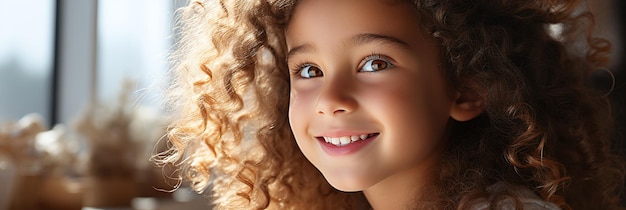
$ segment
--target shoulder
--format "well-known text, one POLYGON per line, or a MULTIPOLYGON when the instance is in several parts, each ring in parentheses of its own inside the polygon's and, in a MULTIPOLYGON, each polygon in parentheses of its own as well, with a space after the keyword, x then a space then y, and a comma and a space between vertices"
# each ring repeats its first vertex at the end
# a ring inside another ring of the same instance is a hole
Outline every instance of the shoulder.
MULTIPOLYGON (((511 195, 517 197, 517 198, 523 207, 524 210, 562 210, 557 205, 551 202, 543 200, 536 195, 531 191, 523 187, 510 185, 505 183, 497 183, 487 188, 487 192, 492 196, 503 193, 511 195)), ((510 197, 506 197, 505 199, 495 202, 497 206, 493 207, 491 202, 486 198, 481 199, 477 200, 476 204, 472 206, 471 210, 485 210, 489 209, 508 210, 515 210, 515 201, 510 197)))

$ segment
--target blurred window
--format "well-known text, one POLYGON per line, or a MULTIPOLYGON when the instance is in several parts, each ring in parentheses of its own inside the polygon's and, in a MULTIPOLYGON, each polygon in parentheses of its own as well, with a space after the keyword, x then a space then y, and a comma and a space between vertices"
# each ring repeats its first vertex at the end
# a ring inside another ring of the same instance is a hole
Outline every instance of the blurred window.
MULTIPOLYGON (((66 18, 61 18, 64 36, 72 37, 75 33, 82 37, 89 34, 89 28, 81 24, 94 25, 87 22, 75 21, 71 18, 90 19, 89 15, 96 16, 96 50, 90 52, 91 47, 81 41, 79 46, 70 45, 72 41, 67 41, 59 49, 66 63, 72 62, 72 58, 87 58, 95 52, 96 63, 93 72, 89 70, 89 62, 78 66, 66 64, 58 68, 57 78, 63 78, 61 86, 73 89, 92 90, 84 92, 105 101, 115 100, 118 95, 124 79, 130 79, 137 84, 131 90, 139 105, 158 106, 161 102, 160 97, 165 79, 165 73, 169 67, 168 55, 173 48, 175 10, 186 4, 187 0, 160 1, 142 0, 107 0, 97 1, 96 12, 75 12, 87 8, 90 4, 65 0, 63 6, 66 18), (84 81, 93 75, 95 84, 84 81), (66 74, 75 74, 80 77, 72 77, 66 74)), ((70 121, 69 117, 77 113, 65 113, 65 106, 79 106, 86 98, 82 93, 66 92, 68 88, 59 88, 56 94, 53 87, 55 74, 54 69, 56 7, 58 0, 46 0, 36 1, 36 5, 26 6, 19 0, 0 0, 0 122, 16 120, 29 113, 40 113, 48 122, 59 121, 54 115, 61 115, 61 121, 70 121), (55 100, 56 104, 64 107, 55 107, 55 100)), ((79 112, 75 107, 69 112, 79 112)))
POLYGON ((40 114, 50 122, 52 106, 52 80, 54 61, 54 49, 56 9, 55 0, 42 0, 36 1, 35 5, 29 5, 20 0, 0 0, 0 122, 16 120, 27 114, 35 112, 40 114))
POLYGON ((164 74, 169 67, 169 63, 167 57, 173 41, 172 37, 173 31, 174 9, 177 1, 129 0, 107 0, 98 2, 98 25, 97 88, 97 93, 100 100, 106 100, 115 99, 119 93, 123 80, 129 79, 135 82, 136 86, 131 90, 138 103, 151 106, 159 105, 158 96, 161 91, 164 74))

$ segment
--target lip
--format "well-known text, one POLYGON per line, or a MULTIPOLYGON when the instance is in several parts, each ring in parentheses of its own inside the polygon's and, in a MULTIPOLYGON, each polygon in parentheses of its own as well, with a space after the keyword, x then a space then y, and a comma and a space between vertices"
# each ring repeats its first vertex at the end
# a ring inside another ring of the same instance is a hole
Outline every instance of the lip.
POLYGON ((378 133, 374 133, 376 134, 366 139, 357 141, 346 145, 338 146, 328 143, 321 137, 317 137, 317 139, 321 146, 324 151, 325 152, 329 155, 333 156, 337 156, 348 155, 357 152, 362 149, 374 140, 381 134, 378 133))

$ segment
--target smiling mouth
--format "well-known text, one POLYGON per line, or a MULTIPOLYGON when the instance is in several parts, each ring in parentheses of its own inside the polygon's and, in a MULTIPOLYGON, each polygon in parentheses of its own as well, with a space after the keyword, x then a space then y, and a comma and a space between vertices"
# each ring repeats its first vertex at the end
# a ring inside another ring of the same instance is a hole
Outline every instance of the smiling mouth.
POLYGON ((372 133, 368 134, 356 135, 351 136, 333 137, 323 137, 325 136, 319 137, 315 137, 326 142, 327 143, 337 146, 343 146, 348 145, 352 143, 371 138, 376 136, 380 134, 378 133, 372 133))

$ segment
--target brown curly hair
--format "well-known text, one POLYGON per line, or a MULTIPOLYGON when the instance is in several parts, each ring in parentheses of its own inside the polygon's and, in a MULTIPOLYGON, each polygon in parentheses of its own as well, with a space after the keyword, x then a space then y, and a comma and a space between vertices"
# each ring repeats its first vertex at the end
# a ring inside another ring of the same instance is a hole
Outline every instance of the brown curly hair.
MULTIPOLYGON (((593 37, 593 15, 586 9, 586 2, 574 0, 414 0, 404 2, 413 6, 422 23, 422 27, 440 43, 442 63, 449 83, 457 89, 474 91, 484 99, 485 113, 469 122, 452 122, 450 126, 451 135, 437 181, 438 199, 429 204, 415 204, 415 208, 429 206, 439 209, 468 209, 480 198, 486 198, 495 207, 501 199, 513 198, 520 209, 522 204, 509 192, 488 193, 486 189, 496 183, 504 182, 528 188, 545 200, 550 201, 565 209, 624 209, 619 203, 624 183, 624 159, 611 151, 610 144, 613 137, 611 107, 605 93, 593 89, 586 83, 592 72, 608 64, 610 45, 606 40, 593 37)), ((207 0, 194 1, 180 11, 181 40, 172 58, 176 64, 172 72, 173 83, 169 97, 174 120, 168 134, 172 149, 156 157, 159 163, 175 163, 198 192, 210 188, 215 204, 220 208, 249 209, 277 208, 284 209, 353 209, 369 206, 361 193, 345 193, 333 189, 299 151, 288 123, 289 87, 284 31, 297 0, 207 0)))

